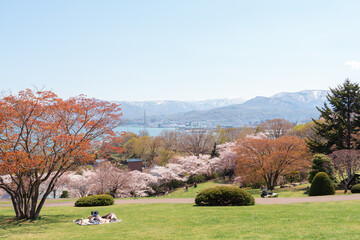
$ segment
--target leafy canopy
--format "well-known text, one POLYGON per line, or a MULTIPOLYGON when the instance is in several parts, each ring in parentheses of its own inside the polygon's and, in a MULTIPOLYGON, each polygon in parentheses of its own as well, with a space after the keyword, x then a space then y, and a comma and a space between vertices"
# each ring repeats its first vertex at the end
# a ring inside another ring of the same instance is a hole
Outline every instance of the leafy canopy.
POLYGON ((82 95, 64 100, 51 91, 34 91, 27 89, 15 95, 10 95, 0 99, 0 188, 4 189, 11 197, 17 218, 37 218, 46 198, 50 194, 59 178, 67 171, 75 167, 91 161, 95 158, 90 151, 92 141, 96 140, 107 135, 113 135, 113 129, 119 125, 121 115, 119 105, 88 98, 82 95), (46 189, 40 193, 40 186, 46 182, 46 189))

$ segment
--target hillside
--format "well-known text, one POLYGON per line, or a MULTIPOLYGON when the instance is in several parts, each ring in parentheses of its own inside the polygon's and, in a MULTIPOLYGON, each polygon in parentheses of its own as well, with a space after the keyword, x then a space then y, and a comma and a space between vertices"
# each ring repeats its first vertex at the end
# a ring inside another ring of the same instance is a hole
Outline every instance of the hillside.
POLYGON ((281 118, 297 123, 306 122, 319 117, 319 113, 315 106, 322 106, 326 100, 327 90, 305 90, 300 92, 290 93, 286 92, 280 93, 270 97, 265 97, 259 96, 244 102, 240 99, 231 99, 209 100, 194 102, 168 101, 150 102, 121 102, 125 118, 130 121, 136 121, 143 122, 144 116, 144 111, 146 111, 146 116, 154 123, 161 123, 165 122, 180 125, 194 123, 200 126, 209 127, 213 127, 219 124, 226 126, 234 126, 253 125, 270 119, 281 118))

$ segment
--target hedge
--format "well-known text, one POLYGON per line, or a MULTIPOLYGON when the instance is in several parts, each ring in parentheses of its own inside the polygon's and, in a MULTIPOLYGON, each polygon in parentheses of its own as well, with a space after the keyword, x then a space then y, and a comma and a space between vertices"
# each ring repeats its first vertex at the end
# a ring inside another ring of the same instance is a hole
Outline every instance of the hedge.
POLYGON ((93 196, 88 196, 79 198, 75 203, 76 208, 77 207, 88 206, 104 206, 113 205, 114 203, 114 199, 112 196, 108 195, 91 195, 93 196))
POLYGON ((351 191, 353 193, 360 193, 360 184, 355 184, 357 185, 352 186, 351 191))
POLYGON ((203 206, 234 206, 251 205, 255 205, 255 199, 248 192, 237 187, 223 186, 220 186, 212 188, 206 189, 200 192, 196 197, 195 201, 196 205, 203 206))

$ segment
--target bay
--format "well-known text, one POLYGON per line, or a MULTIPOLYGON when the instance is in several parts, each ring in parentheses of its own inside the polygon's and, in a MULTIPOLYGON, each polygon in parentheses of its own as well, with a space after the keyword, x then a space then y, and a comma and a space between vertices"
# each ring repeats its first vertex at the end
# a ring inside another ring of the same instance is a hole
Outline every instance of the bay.
POLYGON ((146 130, 149 134, 149 136, 155 137, 160 135, 161 132, 165 130, 172 131, 177 130, 174 128, 160 128, 148 127, 136 126, 124 125, 115 129, 115 131, 117 131, 122 132, 120 131, 128 132, 132 132, 136 134, 138 134, 142 131, 146 130))

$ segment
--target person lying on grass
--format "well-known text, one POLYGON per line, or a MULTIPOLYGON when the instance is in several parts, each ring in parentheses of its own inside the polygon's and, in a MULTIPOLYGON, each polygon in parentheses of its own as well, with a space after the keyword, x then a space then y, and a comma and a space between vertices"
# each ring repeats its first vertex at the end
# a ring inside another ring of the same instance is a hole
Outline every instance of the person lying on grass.
POLYGON ((89 225, 96 224, 94 225, 108 223, 119 222, 119 221, 114 213, 110 213, 105 215, 101 217, 99 216, 99 212, 97 211, 92 211, 90 217, 89 215, 88 219, 83 219, 83 218, 73 221, 73 222, 78 224, 81 225, 89 225))

